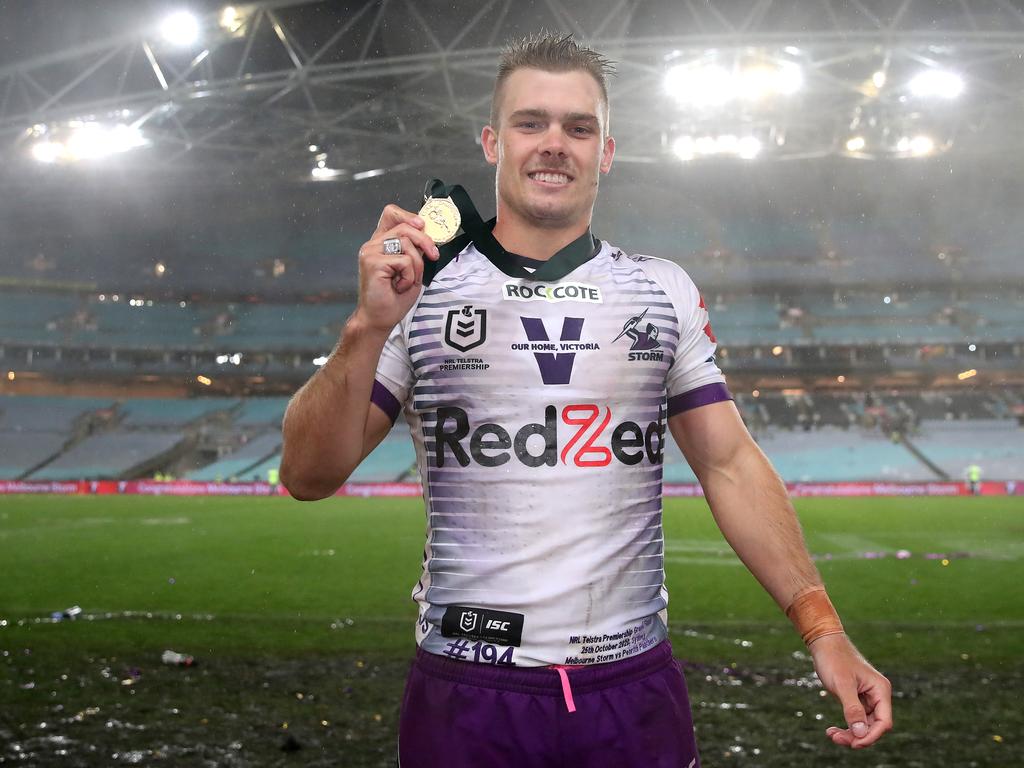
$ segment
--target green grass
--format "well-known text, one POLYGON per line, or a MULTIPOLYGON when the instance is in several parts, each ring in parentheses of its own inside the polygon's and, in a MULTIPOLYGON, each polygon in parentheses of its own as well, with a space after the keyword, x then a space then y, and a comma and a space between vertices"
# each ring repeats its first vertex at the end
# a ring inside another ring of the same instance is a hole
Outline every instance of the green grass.
MULTIPOLYGON (((0 498, 0 657, 0 763, 12 758, 4 743, 31 750, 38 765, 78 757, 83 765, 115 763, 134 748, 147 761, 186 766, 207 761, 236 765, 292 764, 278 746, 290 734, 304 747, 302 764, 370 765, 391 765, 397 704, 413 642, 411 589, 419 573, 424 526, 419 500, 337 499, 306 506, 286 499, 252 499, 40 496, 0 498), (162 667, 158 656, 165 647, 195 654, 201 665, 191 671, 162 667), (52 624, 44 618, 75 603, 94 619, 52 624), (60 744, 39 739, 60 725, 72 740, 67 756, 57 755, 60 744)), ((1024 731, 1016 694, 1023 679, 1024 500, 1003 498, 799 500, 797 504, 808 542, 849 631, 861 649, 898 686, 897 713, 903 724, 871 758, 889 765, 921 764, 940 745, 950 765, 1024 765, 1018 734, 1024 731), (948 566, 923 554, 949 554, 948 566), (865 559, 863 552, 886 552, 882 559, 865 559), (907 560, 892 556, 900 548, 912 552, 907 560)), ((701 500, 670 500, 665 515, 671 629, 676 655, 686 661, 706 765, 868 764, 830 749, 819 733, 839 716, 836 706, 805 687, 786 684, 811 672, 798 639, 776 607, 726 546, 701 500), (787 761, 807 744, 807 762, 787 761)))

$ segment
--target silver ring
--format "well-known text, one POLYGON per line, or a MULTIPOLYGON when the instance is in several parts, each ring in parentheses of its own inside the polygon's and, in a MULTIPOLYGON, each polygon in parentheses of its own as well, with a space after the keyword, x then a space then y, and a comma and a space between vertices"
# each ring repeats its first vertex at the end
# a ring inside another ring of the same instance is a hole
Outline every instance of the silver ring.
POLYGON ((383 241, 383 252, 387 255, 397 255, 403 253, 401 241, 398 237, 394 237, 392 238, 388 238, 383 241))

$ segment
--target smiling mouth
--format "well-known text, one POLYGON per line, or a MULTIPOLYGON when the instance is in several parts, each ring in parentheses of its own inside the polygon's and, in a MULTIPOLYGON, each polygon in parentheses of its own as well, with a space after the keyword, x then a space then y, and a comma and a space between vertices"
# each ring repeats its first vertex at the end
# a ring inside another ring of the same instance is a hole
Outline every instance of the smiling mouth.
POLYGON ((572 177, 565 173, 552 171, 536 171, 528 174, 528 177, 533 180, 544 184, 557 186, 561 185, 565 185, 572 181, 572 177))

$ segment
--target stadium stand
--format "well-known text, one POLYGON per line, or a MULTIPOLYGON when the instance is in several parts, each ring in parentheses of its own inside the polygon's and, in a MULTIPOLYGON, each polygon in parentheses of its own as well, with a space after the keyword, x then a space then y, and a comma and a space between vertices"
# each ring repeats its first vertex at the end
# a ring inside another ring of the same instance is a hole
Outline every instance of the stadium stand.
POLYGON ((186 477, 193 480, 212 481, 260 479, 266 479, 266 474, 253 473, 251 470, 279 452, 282 440, 280 432, 275 431, 254 438, 229 455, 202 468, 187 473, 186 477))
POLYGON ((975 463, 982 467, 985 477, 995 479, 1024 477, 1024 431, 1012 420, 975 418, 967 420, 951 421, 923 421, 913 439, 913 445, 952 479, 963 479, 966 466, 975 463))
POLYGON ((286 396, 275 398, 248 398, 244 400, 235 420, 235 424, 242 426, 251 426, 280 425, 289 400, 286 396))
POLYGON ((240 401, 236 399, 218 398, 192 398, 191 399, 157 398, 129 400, 121 406, 125 416, 123 425, 129 427, 182 427, 201 418, 206 417, 214 413, 233 410, 239 406, 240 401))
POLYGON ((762 436, 759 442, 778 472, 785 480, 794 482, 881 480, 900 481, 936 480, 935 474, 903 446, 876 432, 842 430, 834 427, 826 427, 803 433, 797 441, 780 431, 773 431, 762 436))
POLYGON ((117 431, 91 436, 78 443, 44 467, 30 474, 27 479, 41 480, 117 479, 147 475, 152 467, 168 460, 183 449, 187 437, 181 432, 127 432, 117 431))
POLYGON ((268 471, 272 469, 279 469, 281 455, 277 454, 268 458, 264 461, 256 465, 249 468, 246 472, 246 477, 243 479, 266 481, 268 477, 268 471))
POLYGON ((84 415, 93 411, 111 408, 113 404, 112 400, 95 398, 72 398, 0 395, 0 429, 7 431, 30 432, 48 432, 69 433, 77 421, 84 415))
POLYGON ((57 456, 62 450, 67 438, 60 433, 50 432, 37 432, 21 433, 0 431, 0 479, 19 479, 40 465, 57 456))

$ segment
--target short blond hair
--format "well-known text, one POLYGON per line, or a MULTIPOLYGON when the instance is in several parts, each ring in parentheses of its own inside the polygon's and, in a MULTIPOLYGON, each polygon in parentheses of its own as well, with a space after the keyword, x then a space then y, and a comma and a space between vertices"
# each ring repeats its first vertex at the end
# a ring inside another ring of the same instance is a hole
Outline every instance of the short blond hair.
POLYGON ((545 31, 507 43, 500 56, 498 70, 491 102, 490 121, 491 127, 498 131, 499 107, 504 83, 515 70, 529 68, 550 72, 583 71, 592 76, 599 86, 605 107, 605 125, 608 121, 609 103, 606 78, 616 73, 614 63, 599 53, 576 42, 571 35, 554 35, 545 31))

